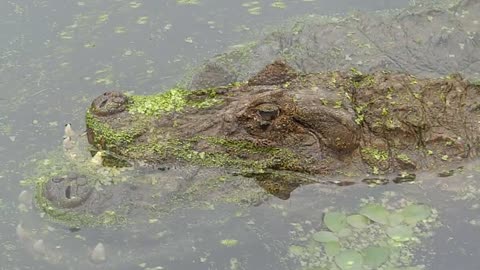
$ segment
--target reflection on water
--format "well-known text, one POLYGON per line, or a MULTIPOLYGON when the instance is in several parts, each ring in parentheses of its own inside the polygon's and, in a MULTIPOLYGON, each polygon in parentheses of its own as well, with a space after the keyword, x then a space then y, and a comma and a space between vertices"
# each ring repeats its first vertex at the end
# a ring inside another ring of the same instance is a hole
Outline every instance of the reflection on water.
MULTIPOLYGON (((427 205, 435 215, 431 215, 410 233, 402 234, 409 240, 394 242, 398 251, 387 263, 398 266, 423 266, 427 269, 477 269, 479 210, 478 164, 472 164, 448 177, 440 177, 436 174, 418 174, 415 184, 383 185, 372 188, 360 184, 341 188, 322 185, 308 185, 292 191, 288 200, 270 198, 254 207, 244 207, 233 204, 206 204, 199 208, 177 209, 174 214, 161 218, 150 216, 141 222, 113 228, 73 228, 52 223, 31 205, 32 191, 22 193, 19 183, 31 169, 28 164, 44 155, 39 153, 57 148, 60 144, 64 123, 72 122, 76 126, 83 126, 84 111, 94 97, 106 90, 117 89, 139 93, 151 93, 161 91, 183 78, 183 74, 202 61, 247 38, 255 38, 264 26, 277 24, 287 17, 311 13, 330 14, 356 9, 386 9, 404 7, 408 1, 275 1, 231 3, 227 1, 168 1, 84 1, 70 2, 52 0, 48 1, 3 1, 0 5, 1 22, 0 87, 0 180, 3 184, 0 197, 0 269, 307 269, 311 267, 337 267, 340 253, 329 256, 321 241, 313 239, 315 233, 332 230, 324 222, 325 212, 342 212, 349 215, 360 213, 362 205, 373 203, 384 205, 390 214, 411 204, 427 205), (97 249, 99 242, 105 247, 105 262, 97 249)), ((364 248, 373 245, 371 241, 383 241, 391 244, 391 237, 373 239, 351 238, 364 248)), ((373 224, 370 229, 379 232, 382 226, 373 224)), ((352 244, 348 249, 359 248, 352 244)))
MULTIPOLYGON (((390 184, 372 187, 362 184, 340 188, 320 184, 303 186, 292 192, 292 196, 288 201, 273 197, 253 207, 246 207, 235 204, 206 204, 200 207, 177 209, 173 214, 158 218, 139 215, 143 220, 137 220, 134 224, 118 227, 76 229, 57 225, 38 219, 27 205, 21 207, 20 224, 16 227, 22 248, 26 248, 28 256, 52 263, 62 269, 66 264, 75 269, 107 268, 118 269, 163 269, 196 269, 200 267, 208 269, 309 269, 322 266, 331 269, 341 255, 352 251, 365 252, 369 250, 377 257, 377 246, 388 250, 388 256, 380 261, 385 266, 411 266, 417 269, 447 269, 445 265, 456 266, 450 259, 461 260, 465 269, 475 269, 476 259, 470 256, 478 249, 474 233, 479 223, 478 216, 480 188, 478 184, 478 161, 464 167, 448 177, 438 177, 438 173, 419 173, 414 184, 390 184), (105 246, 107 260, 99 264, 92 263, 92 251, 99 242, 105 246), (321 234, 325 232, 333 232, 334 241, 321 234), (339 251, 331 250, 332 243, 339 242, 339 251), (334 217, 335 213, 345 215, 345 219, 334 217), (459 252, 458 246, 466 250, 459 252), (445 240, 452 245, 445 245, 445 240)), ((361 265, 376 264, 363 255, 361 265)), ((28 201, 24 193, 18 200, 28 201)), ((49 269, 55 266, 44 266, 49 269)))

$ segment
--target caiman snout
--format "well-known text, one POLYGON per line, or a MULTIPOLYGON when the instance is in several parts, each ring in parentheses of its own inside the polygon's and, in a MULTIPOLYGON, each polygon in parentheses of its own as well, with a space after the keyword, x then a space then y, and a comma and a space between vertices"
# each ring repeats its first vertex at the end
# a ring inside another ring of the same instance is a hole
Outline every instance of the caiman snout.
POLYGON ((94 99, 91 105, 90 112, 98 116, 107 116, 115 114, 122 112, 126 109, 129 102, 129 98, 122 93, 114 91, 106 92, 94 99))

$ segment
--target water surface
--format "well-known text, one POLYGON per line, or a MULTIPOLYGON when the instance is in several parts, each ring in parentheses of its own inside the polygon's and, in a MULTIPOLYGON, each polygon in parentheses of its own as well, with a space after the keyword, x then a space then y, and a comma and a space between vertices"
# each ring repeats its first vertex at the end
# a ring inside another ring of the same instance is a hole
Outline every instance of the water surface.
POLYGON ((310 14, 337 16, 356 10, 381 10, 408 7, 408 1, 388 0, 353 1, 345 0, 236 2, 228 1, 86 1, 70 2, 51 0, 47 1, 5 1, 0 4, 0 72, 0 180, 3 184, 0 193, 0 269, 306 269, 324 264, 321 256, 297 255, 292 247, 308 247, 313 234, 324 229, 322 222, 325 211, 343 211, 350 214, 358 212, 362 204, 374 202, 388 205, 391 212, 410 203, 426 204, 438 214, 422 228, 425 235, 418 236, 420 247, 408 247, 401 253, 406 266, 430 269, 478 269, 479 238, 478 229, 478 173, 474 164, 454 176, 436 181, 436 174, 423 174, 416 185, 389 185, 378 187, 357 186, 334 189, 318 186, 300 187, 288 201, 273 198, 256 207, 246 208, 230 205, 223 205, 210 209, 181 209, 163 220, 121 229, 97 228, 82 228, 79 232, 50 222, 35 209, 19 207, 18 195, 24 188, 20 182, 31 168, 30 161, 45 152, 60 148, 64 123, 71 123, 80 130, 84 125, 84 113, 93 98, 105 91, 113 89, 145 94, 163 91, 184 78, 191 69, 232 46, 256 39, 288 18, 310 14), (34 235, 34 240, 43 239, 50 253, 46 255, 35 251, 31 241, 19 240, 15 232, 19 223, 34 235), (89 259, 89 253, 98 242, 103 242, 107 250, 107 261, 103 264, 93 264, 89 259))

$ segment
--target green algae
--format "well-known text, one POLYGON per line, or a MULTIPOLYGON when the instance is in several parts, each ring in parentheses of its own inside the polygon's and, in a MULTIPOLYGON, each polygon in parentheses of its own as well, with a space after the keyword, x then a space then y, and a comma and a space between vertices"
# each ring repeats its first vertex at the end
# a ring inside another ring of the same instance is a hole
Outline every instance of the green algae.
POLYGON ((397 154, 396 158, 397 157, 400 160, 407 163, 411 163, 412 161, 409 157, 408 155, 401 153, 403 154, 397 154))
POLYGON ((141 128, 137 129, 133 127, 123 130, 115 130, 111 129, 108 125, 95 119, 89 109, 86 114, 86 123, 87 127, 95 131, 95 140, 94 145, 101 145, 107 142, 108 146, 116 146, 128 144, 133 142, 134 138, 143 132, 140 123, 136 125, 141 128))
POLYGON ((378 149, 373 147, 363 147, 362 149, 361 147, 362 158, 365 163, 369 165, 372 170, 373 175, 374 174, 380 174, 384 169, 384 164, 389 158, 389 154, 387 151, 378 149))
POLYGON ((289 150, 278 148, 265 146, 261 147, 249 142, 232 140, 225 138, 196 136, 192 138, 183 140, 177 139, 170 139, 149 144, 135 145, 127 146, 123 152, 133 159, 141 159, 146 156, 151 156, 154 154, 156 161, 167 160, 181 160, 193 164, 211 167, 233 167, 241 169, 244 168, 248 171, 261 172, 266 169, 271 168, 286 169, 299 169, 302 165, 299 157, 289 150), (221 146, 229 151, 209 152, 197 151, 194 146, 201 142, 214 146, 221 146), (265 158, 262 158, 250 160, 240 157, 244 155, 259 155, 265 158))
POLYGON ((207 89, 192 91, 180 88, 173 88, 166 92, 154 95, 146 96, 135 95, 131 96, 132 102, 129 107, 128 110, 133 113, 138 113, 150 116, 170 112, 182 112, 186 107, 203 108, 207 108, 215 105, 221 103, 221 99, 216 98, 216 89, 207 89), (194 96, 205 96, 205 98, 198 100, 194 100, 194 96))
POLYGON ((234 239, 224 239, 220 241, 221 244, 227 247, 231 247, 236 246, 239 242, 238 240, 234 239))
POLYGON ((387 151, 381 150, 375 148, 369 147, 365 147, 360 151, 364 154, 367 155, 377 161, 385 161, 387 160, 389 156, 387 151))

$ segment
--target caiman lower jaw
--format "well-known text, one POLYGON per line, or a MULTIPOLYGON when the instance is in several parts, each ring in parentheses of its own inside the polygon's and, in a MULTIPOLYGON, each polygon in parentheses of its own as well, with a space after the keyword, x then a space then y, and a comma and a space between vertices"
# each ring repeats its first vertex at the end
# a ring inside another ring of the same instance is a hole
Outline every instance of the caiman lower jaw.
POLYGON ((45 183, 43 192, 45 197, 54 205, 57 207, 65 209, 78 207, 88 200, 94 189, 94 187, 89 184, 87 178, 83 176, 73 175, 62 177, 56 177, 51 179, 46 183, 45 183))

